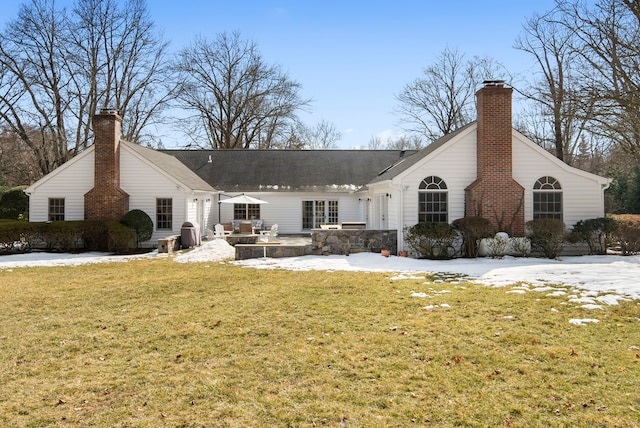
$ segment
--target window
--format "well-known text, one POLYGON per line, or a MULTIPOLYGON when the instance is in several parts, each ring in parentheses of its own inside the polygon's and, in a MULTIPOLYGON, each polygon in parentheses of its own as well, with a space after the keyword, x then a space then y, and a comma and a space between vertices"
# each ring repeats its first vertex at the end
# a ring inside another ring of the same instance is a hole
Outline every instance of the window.
POLYGON ((448 193, 446 183, 440 177, 434 176, 430 176, 422 180, 419 186, 419 203, 418 222, 431 222, 448 223, 448 218, 447 197, 448 193))
POLYGON ((234 219, 242 219, 247 220, 260 219, 260 204, 234 204, 234 219))
POLYGON ((172 198, 158 198, 156 201, 156 230, 172 230, 172 198))
POLYGON ((48 209, 48 221, 65 221, 65 198, 49 198, 48 209))
POLYGON ((560 184, 554 177, 546 176, 538 179, 534 185, 533 192, 533 219, 548 218, 556 218, 562 220, 562 212, 563 208, 562 195, 562 189, 560 184))
POLYGON ((302 221, 304 229, 320 228, 320 224, 338 224, 339 219, 338 200, 332 200, 327 201, 323 200, 312 200, 310 201, 303 201, 303 216, 302 221))

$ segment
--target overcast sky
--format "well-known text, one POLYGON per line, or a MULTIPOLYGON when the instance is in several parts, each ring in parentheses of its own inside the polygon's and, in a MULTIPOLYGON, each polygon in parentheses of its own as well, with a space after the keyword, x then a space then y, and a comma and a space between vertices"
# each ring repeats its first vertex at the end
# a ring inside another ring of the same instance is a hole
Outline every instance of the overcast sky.
MULTIPOLYGON (((176 50, 187 45, 199 34, 213 40, 217 33, 239 31, 244 39, 254 40, 267 63, 278 65, 303 86, 302 97, 314 99, 311 113, 301 115, 305 122, 312 125, 323 120, 333 123, 343 136, 339 148, 366 147, 372 136, 396 136, 401 130, 398 117, 393 111, 398 105, 395 97, 405 85, 420 76, 423 68, 433 63, 445 48, 456 49, 470 58, 476 55, 491 57, 504 64, 510 73, 530 74, 533 67, 531 58, 512 47, 526 19, 534 13, 543 13, 553 7, 554 0, 525 1, 521 0, 396 0, 392 1, 360 0, 286 0, 281 1, 259 0, 229 1, 195 0, 148 0, 148 6, 152 17, 176 50)), ((2 0, 1 26, 16 16, 21 0, 2 0)), ((166 147, 181 143, 170 137, 162 138, 166 147)), ((73 0, 55 0, 61 6, 71 5, 73 0)))

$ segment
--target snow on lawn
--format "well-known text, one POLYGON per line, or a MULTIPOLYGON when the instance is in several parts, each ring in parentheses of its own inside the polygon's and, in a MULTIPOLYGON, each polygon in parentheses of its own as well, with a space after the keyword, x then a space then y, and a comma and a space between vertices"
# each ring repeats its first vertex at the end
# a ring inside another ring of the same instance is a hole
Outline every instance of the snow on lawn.
MULTIPOLYGON (((389 272, 393 280, 426 280, 426 274, 438 273, 445 276, 447 282, 452 283, 458 277, 492 286, 521 285, 511 291, 522 293, 538 293, 551 296, 561 296, 566 294, 568 301, 587 309, 600 309, 605 305, 615 305, 622 299, 640 299, 640 256, 596 256, 564 257, 558 260, 506 257, 502 259, 481 258, 475 259, 459 259, 440 261, 399 257, 383 257, 377 253, 359 253, 348 256, 335 255, 327 256, 308 256, 276 259, 268 258, 233 261, 235 265, 257 269, 285 269, 299 271, 317 270, 332 271, 389 272)), ((33 266, 51 266, 78 265, 91 263, 120 262, 143 258, 172 257, 178 263, 227 261, 234 258, 234 249, 223 240, 211 240, 194 249, 171 256, 154 251, 143 255, 117 256, 99 253, 63 254, 35 252, 26 254, 0 256, 0 269, 33 266)), ((415 293, 425 293, 422 289, 415 293)))
POLYGON ((444 273, 457 274, 478 283, 494 286, 504 286, 523 283, 523 287, 515 291, 521 293, 532 292, 556 294, 568 292, 557 287, 562 285, 578 289, 583 293, 593 292, 597 294, 584 304, 593 304, 600 302, 606 304, 615 304, 622 296, 633 299, 640 299, 640 256, 592 256, 564 257, 558 260, 507 257, 500 259, 483 258, 446 260, 442 261, 397 257, 393 256, 386 258, 374 253, 359 253, 348 256, 309 256, 280 259, 253 259, 233 262, 238 265, 259 269, 319 270, 332 271, 337 270, 398 273, 391 279, 416 279, 427 273, 444 273))

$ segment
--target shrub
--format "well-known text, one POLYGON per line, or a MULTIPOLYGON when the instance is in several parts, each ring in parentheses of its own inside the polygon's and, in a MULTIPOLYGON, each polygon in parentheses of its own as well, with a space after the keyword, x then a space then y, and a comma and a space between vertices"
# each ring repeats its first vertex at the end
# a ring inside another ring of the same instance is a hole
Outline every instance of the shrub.
POLYGON ((40 224, 29 223, 22 221, 16 221, 4 220, 0 222, 0 254, 5 254, 22 253, 31 251, 33 242, 40 232, 40 224))
POLYGON ((137 245, 136 231, 126 226, 118 221, 107 221, 106 225, 108 232, 108 251, 118 254, 123 254, 130 253, 137 245))
POLYGON ((523 257, 528 257, 531 251, 531 243, 529 239, 525 237, 516 237, 510 239, 511 243, 511 247, 515 255, 519 255, 523 257))
POLYGON ((136 232, 137 240, 137 245, 139 248, 141 243, 150 239, 153 233, 153 223, 151 218, 147 214, 147 213, 139 209, 134 209, 125 214, 121 220, 122 223, 136 232))
POLYGON ((616 215, 615 218, 618 226, 616 230, 612 235, 612 240, 616 241, 620 250, 623 255, 632 255, 640 253, 640 216, 634 215, 616 215))
POLYGON ((566 234, 566 226, 561 220, 552 218, 546 218, 542 219, 535 219, 526 223, 526 227, 527 235, 531 242, 533 248, 540 251, 546 257, 552 259, 557 258, 562 250, 566 234))
POLYGON ((502 258, 506 254, 510 241, 508 234, 501 232, 496 234, 494 238, 487 238, 483 241, 486 243, 487 255, 492 258, 502 258))
POLYGON ((53 221, 55 222, 40 223, 42 234, 42 238, 46 244, 46 251, 63 252, 74 252, 83 248, 82 231, 81 226, 83 221, 53 221))
POLYGON ((82 235, 85 249, 89 251, 109 251, 108 228, 105 221, 95 220, 87 220, 82 223, 82 235))
POLYGON ((472 258, 478 257, 480 241, 484 238, 492 237, 495 233, 494 227, 488 219, 480 217, 469 216, 455 220, 452 225, 460 232, 462 239, 462 252, 464 256, 472 258))
POLYGON ((425 222, 414 225, 408 228, 405 235, 406 242, 419 256, 432 259, 449 259, 455 256, 454 242, 457 237, 457 233, 454 227, 446 223, 437 223, 425 222))
POLYGON ((9 219, 17 219, 21 217, 25 218, 28 217, 28 207, 29 199, 23 190, 26 187, 18 187, 10 190, 3 194, 0 200, 0 218, 9 219))
POLYGON ((589 248, 589 254, 606 254, 607 246, 611 236, 615 231, 617 227, 617 221, 610 217, 604 217, 598 218, 577 221, 572 230, 572 235, 574 235, 575 239, 581 242, 585 242, 589 248))

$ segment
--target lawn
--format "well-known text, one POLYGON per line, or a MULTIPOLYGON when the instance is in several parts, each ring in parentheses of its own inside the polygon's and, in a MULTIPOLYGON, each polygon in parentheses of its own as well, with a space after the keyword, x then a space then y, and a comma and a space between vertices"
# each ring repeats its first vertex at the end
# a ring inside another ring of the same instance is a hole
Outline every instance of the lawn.
POLYGON ((511 293, 511 288, 492 288, 450 278, 392 280, 392 275, 376 273, 262 271, 217 263, 176 263, 166 258, 75 267, 0 269, 0 425, 15 427, 185 427, 340 426, 342 420, 347 427, 490 426, 603 426, 636 427, 640 416, 640 302, 629 301, 592 312, 567 303, 566 297, 511 293), (568 323, 572 318, 597 318, 601 322, 579 327, 568 323), (428 297, 412 297, 413 292, 424 292, 428 297))

